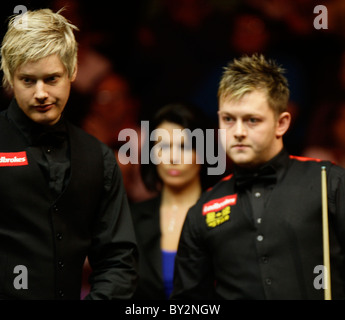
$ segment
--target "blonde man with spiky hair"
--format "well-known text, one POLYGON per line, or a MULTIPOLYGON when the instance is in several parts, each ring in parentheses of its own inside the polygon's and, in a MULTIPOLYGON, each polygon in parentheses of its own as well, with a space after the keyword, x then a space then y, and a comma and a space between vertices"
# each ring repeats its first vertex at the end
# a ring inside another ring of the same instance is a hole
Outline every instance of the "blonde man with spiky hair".
POLYGON ((77 45, 73 32, 77 27, 68 22, 59 12, 55 13, 47 8, 12 17, 1 47, 1 67, 4 73, 3 84, 14 96, 9 108, 0 114, 0 270, 0 298, 9 299, 80 299, 83 264, 87 256, 92 269, 90 279, 91 289, 86 299, 130 299, 134 291, 137 275, 137 248, 127 200, 120 171, 112 151, 98 140, 71 124, 64 118, 63 113, 69 97, 71 85, 77 74, 77 45))
POLYGON ((266 93, 269 106, 277 116, 286 111, 289 99, 289 89, 287 79, 283 76, 284 70, 273 61, 266 61, 264 56, 256 54, 250 57, 245 56, 240 59, 236 59, 225 68, 218 90, 218 100, 239 100, 247 93, 260 89, 266 93))
POLYGON ((326 272, 320 268, 323 264, 321 178, 321 167, 326 169, 328 180, 328 211, 330 215, 330 239, 332 290, 333 298, 345 299, 345 169, 327 161, 291 156, 284 150, 283 137, 289 127, 291 117, 287 110, 289 87, 282 68, 262 55, 256 55, 244 56, 229 63, 225 69, 219 85, 219 125, 226 133, 225 149, 233 165, 233 173, 223 179, 210 190, 203 194, 198 202, 188 212, 181 235, 175 265, 174 289, 172 295, 173 299, 203 299, 207 298, 232 299, 323 299, 324 295, 322 285, 326 272))

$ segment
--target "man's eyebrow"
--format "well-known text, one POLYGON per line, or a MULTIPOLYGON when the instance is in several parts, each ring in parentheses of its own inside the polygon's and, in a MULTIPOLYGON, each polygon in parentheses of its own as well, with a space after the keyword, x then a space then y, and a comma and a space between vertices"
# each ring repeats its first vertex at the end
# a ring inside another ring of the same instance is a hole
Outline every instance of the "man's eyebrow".
POLYGON ((29 77, 27 78, 32 77, 34 76, 32 74, 22 73, 18 73, 17 76, 20 77, 29 77))
POLYGON ((218 114, 221 115, 228 115, 232 116, 234 115, 230 112, 226 111, 219 111, 218 114))
POLYGON ((240 117, 244 118, 253 117, 262 117, 262 115, 258 113, 252 113, 254 112, 241 114, 240 115, 236 115, 228 111, 219 111, 218 114, 222 116, 240 117))
MULTIPOLYGON (((63 72, 57 71, 56 72, 48 73, 43 75, 43 78, 49 78, 55 76, 60 76, 64 73, 63 72)), ((38 77, 34 74, 27 73, 23 72, 24 73, 18 73, 18 76, 21 77, 31 78, 35 78, 38 77)))

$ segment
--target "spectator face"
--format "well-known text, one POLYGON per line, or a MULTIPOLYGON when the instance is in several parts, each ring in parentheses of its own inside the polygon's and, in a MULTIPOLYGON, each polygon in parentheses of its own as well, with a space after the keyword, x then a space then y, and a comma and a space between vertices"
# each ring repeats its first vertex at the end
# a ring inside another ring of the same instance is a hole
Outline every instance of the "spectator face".
MULTIPOLYGON (((198 180, 201 167, 201 165, 197 163, 197 155, 195 150, 191 148, 191 143, 185 133, 181 136, 172 130, 176 129, 183 133, 183 127, 177 124, 169 122, 164 122, 155 129, 165 130, 166 134, 162 135, 162 140, 158 143, 160 144, 156 151, 158 153, 158 157, 162 160, 157 166, 157 170, 158 174, 165 185, 176 188, 184 187, 185 186, 193 181, 198 180)), ((156 147, 158 146, 157 142, 156 147)))

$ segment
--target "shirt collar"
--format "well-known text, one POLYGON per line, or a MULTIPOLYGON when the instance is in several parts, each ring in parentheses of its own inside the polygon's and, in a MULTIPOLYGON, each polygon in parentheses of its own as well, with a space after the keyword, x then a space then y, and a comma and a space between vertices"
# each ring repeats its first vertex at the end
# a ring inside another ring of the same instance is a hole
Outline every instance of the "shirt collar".
POLYGON ((286 171, 289 161, 289 155, 287 151, 283 148, 277 155, 270 160, 264 164, 254 169, 247 169, 236 166, 234 166, 234 177, 236 182, 236 176, 243 179, 243 175, 252 176, 260 176, 260 172, 266 172, 265 174, 266 176, 267 172, 271 175, 274 174, 276 177, 276 181, 279 182, 283 177, 286 171))
POLYGON ((272 167, 275 171, 277 174, 278 181, 282 177, 289 162, 289 153, 283 148, 279 153, 265 164, 261 166, 261 168, 272 167))
POLYGON ((27 141, 31 144, 36 143, 43 135, 50 134, 62 136, 67 136, 67 128, 65 119, 63 117, 55 124, 51 126, 43 125, 37 123, 31 120, 23 111, 18 105, 15 99, 13 99, 10 104, 7 113, 7 117, 23 135, 27 141))

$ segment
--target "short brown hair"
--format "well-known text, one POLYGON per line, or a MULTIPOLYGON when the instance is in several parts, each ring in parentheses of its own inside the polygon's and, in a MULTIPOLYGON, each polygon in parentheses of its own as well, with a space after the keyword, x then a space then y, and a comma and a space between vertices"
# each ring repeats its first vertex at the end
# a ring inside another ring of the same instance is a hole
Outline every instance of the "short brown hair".
POLYGON ((290 92, 288 86, 288 82, 283 73, 285 71, 272 60, 266 60, 263 55, 255 54, 251 56, 244 55, 239 59, 235 59, 225 67, 225 70, 221 79, 218 91, 218 97, 219 101, 224 99, 233 100, 233 99, 238 100, 242 98, 244 94, 249 93, 255 90, 261 90, 267 93, 268 104, 273 111, 278 115, 287 110, 287 106, 290 92))

